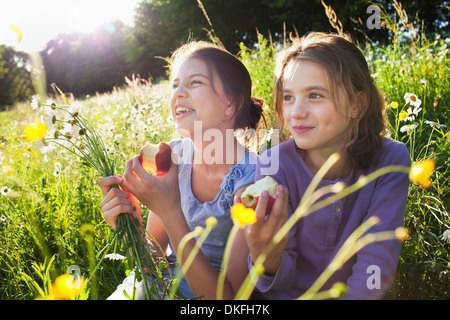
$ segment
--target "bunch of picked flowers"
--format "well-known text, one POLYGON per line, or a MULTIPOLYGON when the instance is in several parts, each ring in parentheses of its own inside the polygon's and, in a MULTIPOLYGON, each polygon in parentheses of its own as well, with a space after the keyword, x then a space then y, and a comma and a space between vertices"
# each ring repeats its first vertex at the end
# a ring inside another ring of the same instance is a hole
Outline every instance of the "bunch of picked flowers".
MULTIPOLYGON (((116 175, 115 161, 111 157, 101 137, 80 112, 78 103, 70 103, 63 93, 56 87, 67 103, 65 106, 58 106, 52 100, 48 100, 44 103, 40 101, 39 96, 33 96, 32 107, 38 113, 42 111, 46 113, 46 121, 36 121, 26 126, 24 136, 28 140, 39 144, 41 148, 50 148, 59 145, 82 159, 84 163, 93 168, 103 177, 116 175), (57 119, 56 110, 66 115, 61 119, 57 119)), ((142 230, 140 222, 129 214, 123 213, 118 218, 115 235, 111 244, 115 252, 118 245, 126 247, 127 260, 131 265, 136 267, 136 281, 143 281, 147 300, 152 298, 150 291, 154 293, 160 291, 153 287, 157 284, 152 281, 152 289, 148 287, 146 271, 154 278, 158 273, 151 255, 152 251, 142 234, 142 230)), ((112 187, 120 188, 116 184, 112 187)))

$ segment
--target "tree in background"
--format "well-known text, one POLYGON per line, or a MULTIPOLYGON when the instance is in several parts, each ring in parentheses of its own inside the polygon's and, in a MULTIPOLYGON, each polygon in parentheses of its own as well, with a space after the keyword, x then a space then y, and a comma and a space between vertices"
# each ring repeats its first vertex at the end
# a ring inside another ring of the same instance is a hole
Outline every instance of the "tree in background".
POLYGON ((34 93, 33 89, 30 70, 30 66, 28 62, 28 55, 22 52, 18 52, 11 48, 4 46, 0 46, 0 111, 10 108, 16 103, 30 97, 34 93))
POLYGON ((46 49, 41 52, 47 75, 47 82, 50 87, 53 82, 57 84, 62 90, 71 92, 76 96, 108 91, 115 86, 123 85, 124 76, 130 73, 130 64, 133 60, 137 50, 132 49, 132 43, 129 39, 127 28, 120 20, 113 23, 105 24, 92 34, 61 34, 47 44, 46 49))
MULTIPOLYGON (((134 26, 130 27, 119 21, 105 24, 92 34, 60 34, 54 39, 48 42, 45 50, 41 54, 47 77, 48 90, 51 91, 51 84, 55 83, 64 91, 73 93, 77 97, 98 92, 105 92, 123 84, 125 75, 130 78, 133 74, 154 81, 166 76, 166 60, 177 47, 191 39, 201 40, 218 39, 229 50, 236 55, 240 51, 240 43, 251 49, 258 41, 258 33, 275 42, 282 42, 290 33, 302 35, 310 30, 323 31, 334 31, 330 24, 321 0, 141 0, 135 10, 134 26)), ((31 86, 25 89, 29 82, 28 62, 25 54, 17 53, 11 48, 3 48, 3 59, 0 52, 0 105, 10 105, 19 100, 31 96, 31 86)), ((386 28, 376 29, 367 28, 366 22, 370 15, 366 10, 373 1, 325 0, 326 5, 332 5, 345 31, 350 32, 355 39, 361 42, 368 40, 381 43, 388 42, 391 34, 386 28)), ((403 5, 406 11, 416 15, 423 25, 415 27, 425 30, 428 34, 437 32, 445 37, 449 29, 449 9, 450 1, 434 0, 405 1, 403 5)), ((378 4, 384 7, 389 15, 395 12, 392 0, 379 0, 378 4)))
MULTIPOLYGON (((236 55, 240 51, 240 43, 251 48, 257 41, 258 32, 275 41, 282 41, 292 33, 301 35, 310 31, 333 31, 325 12, 322 0, 154 0, 141 0, 135 10, 135 25, 131 33, 141 51, 140 59, 135 61, 132 66, 133 72, 145 78, 165 76, 164 61, 160 57, 167 57, 181 44, 191 38, 198 40, 216 37, 229 50, 236 55)), ((350 32, 357 42, 369 39, 382 43, 389 41, 390 33, 386 28, 376 29, 368 29, 365 24, 370 15, 366 10, 373 1, 326 0, 325 3, 332 5, 346 32, 350 32)), ((448 28, 448 5, 450 1, 433 0, 408 1, 406 7, 408 12, 417 12, 418 17, 424 22, 424 28, 429 32, 445 32, 448 28)), ((395 11, 392 0, 381 0, 378 5, 385 7, 388 13, 394 15, 395 11)))

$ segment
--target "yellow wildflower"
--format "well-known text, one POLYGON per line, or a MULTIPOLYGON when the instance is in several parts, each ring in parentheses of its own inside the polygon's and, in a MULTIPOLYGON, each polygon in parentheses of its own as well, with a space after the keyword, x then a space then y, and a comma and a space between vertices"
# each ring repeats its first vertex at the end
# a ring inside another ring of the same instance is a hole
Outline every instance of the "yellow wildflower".
POLYGON ((405 120, 408 116, 408 113, 404 110, 402 110, 399 115, 399 119, 401 120, 405 120))
POLYGON ((409 176, 410 180, 416 183, 422 187, 423 188, 427 188, 431 186, 431 184, 430 177, 433 171, 435 166, 435 162, 431 159, 426 159, 428 160, 421 161, 413 164, 410 171, 409 176))
POLYGON ((66 273, 61 275, 56 279, 54 283, 50 288, 50 294, 54 300, 72 300, 76 298, 80 294, 84 287, 86 281, 83 279, 76 280, 71 274, 66 273))
POLYGON ((38 121, 36 121, 26 126, 24 134, 24 137, 30 141, 37 141, 42 139, 46 134, 48 130, 48 127, 44 124, 38 121))
POLYGON ((395 109, 397 109, 399 105, 398 102, 394 101, 390 104, 390 108, 395 109))
POLYGON ((250 208, 247 208, 244 204, 240 203, 233 205, 233 207, 229 210, 231 210, 231 216, 234 223, 240 225, 238 226, 243 227, 247 225, 252 224, 256 222, 256 215, 254 210, 250 208))

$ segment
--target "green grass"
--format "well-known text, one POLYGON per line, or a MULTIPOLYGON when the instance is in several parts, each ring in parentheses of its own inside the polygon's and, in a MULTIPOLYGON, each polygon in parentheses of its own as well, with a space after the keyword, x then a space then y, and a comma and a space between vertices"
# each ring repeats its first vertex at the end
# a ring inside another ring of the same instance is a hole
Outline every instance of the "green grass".
MULTIPOLYGON (((0 151, 0 183, 3 189, 0 201, 0 299, 36 299, 36 293, 25 278, 21 276, 21 271, 40 283, 40 279, 33 269, 33 262, 40 264, 56 255, 49 271, 53 278, 67 271, 70 266, 78 266, 87 279, 100 257, 96 256, 92 257, 89 253, 99 254, 111 241, 113 232, 103 219, 99 204, 101 200, 101 193, 97 183, 100 177, 77 157, 61 148, 43 154, 23 138, 23 131, 26 124, 37 118, 28 104, 20 104, 13 110, 1 113, 2 133, 0 151), (87 232, 90 225, 94 230, 87 232)), ((126 160, 138 153, 141 146, 147 141, 167 141, 171 139, 173 127, 168 121, 167 94, 166 86, 162 84, 155 87, 135 86, 115 91, 111 94, 94 97, 81 101, 82 106, 81 110, 98 130, 111 151, 118 157, 118 171, 123 170, 126 160), (139 99, 145 99, 149 108, 135 102, 139 99)), ((125 264, 114 261, 104 260, 97 272, 97 283, 90 288, 90 295, 101 299, 107 297, 124 277, 126 269, 125 264)))
POLYGON ((450 39, 434 36, 428 39, 422 34, 420 40, 413 41, 409 39, 397 40, 389 46, 382 48, 368 46, 366 53, 375 74, 375 80, 389 104, 395 101, 400 106, 396 109, 387 108, 392 136, 407 145, 413 162, 431 158, 435 160, 436 166, 432 177, 433 185, 425 190, 412 184, 409 191, 405 221, 405 225, 410 232, 410 238, 403 245, 397 274, 391 294, 391 298, 406 299, 448 299, 450 295, 449 279, 450 275, 450 239, 445 240, 441 237, 445 231, 450 229, 450 217, 448 212, 450 193, 449 188, 450 128, 449 113, 450 97, 448 93, 450 74, 449 51, 450 39), (399 121, 398 117, 401 111, 412 107, 405 104, 404 93, 415 93, 422 101, 421 110, 413 121, 399 121), (408 124, 415 124, 416 128, 410 133, 401 132, 399 128, 408 124), (435 122, 447 126, 442 128, 433 127, 427 121, 435 122))
MULTIPOLYGON (((62 148, 43 154, 23 138, 24 126, 38 118, 28 103, 18 104, 13 110, 0 113, 0 186, 2 190, 0 197, 0 299, 35 299, 40 295, 33 283, 41 287, 75 265, 86 278, 90 277, 88 285, 89 290, 83 298, 105 299, 124 278, 128 267, 124 262, 101 259, 114 233, 103 219, 99 204, 102 198, 94 171, 62 148), (48 272, 49 280, 38 273, 48 272), (94 268, 98 263, 99 267, 93 275, 94 268)), ((413 162, 433 157, 436 163, 432 186, 425 190, 411 183, 404 222, 411 236, 403 244, 397 273, 389 299, 448 299, 450 295, 450 240, 442 237, 445 231, 450 229, 450 217, 448 212, 450 193, 449 181, 450 135, 449 109, 450 97, 448 93, 450 74, 449 51, 450 39, 437 36, 410 39, 397 30, 390 45, 380 47, 368 42, 360 45, 370 63, 375 81, 384 94, 389 105, 395 101, 399 105, 397 109, 387 108, 392 137, 407 144, 413 162), (422 101, 421 110, 413 122, 398 121, 400 112, 409 108, 403 97, 408 92, 416 94, 422 101), (409 123, 417 123, 417 127, 410 133, 401 132, 400 128, 409 123), (437 129, 427 124, 427 120, 446 125, 446 128, 437 129)), ((168 141, 176 137, 170 117, 168 104, 169 90, 166 82, 152 85, 136 80, 125 87, 116 89, 108 94, 80 99, 83 114, 98 130, 111 151, 118 159, 118 172, 122 171, 127 160, 137 153, 145 142, 168 141)), ((275 112, 271 110, 272 72, 278 46, 259 35, 259 46, 252 48, 241 47, 241 58, 249 69, 255 84, 254 95, 265 98, 269 104, 265 114, 269 129, 276 124, 275 112)), ((144 208, 144 223, 148 211, 144 208)))

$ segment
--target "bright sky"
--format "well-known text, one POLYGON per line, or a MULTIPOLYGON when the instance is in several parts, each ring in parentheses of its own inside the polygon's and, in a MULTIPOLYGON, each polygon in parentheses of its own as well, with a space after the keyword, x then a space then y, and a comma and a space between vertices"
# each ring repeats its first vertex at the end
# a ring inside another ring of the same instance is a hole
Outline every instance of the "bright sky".
POLYGON ((8 45, 13 46, 18 50, 28 52, 37 51, 41 51, 47 42, 54 38, 58 33, 70 33, 74 32, 89 33, 93 31, 105 22, 111 22, 117 20, 121 20, 128 25, 133 25, 134 10, 140 0, 10 0, 0 0, 0 45, 8 45), (22 40, 18 44, 18 34, 9 27, 12 25, 17 25, 22 33, 22 40))

